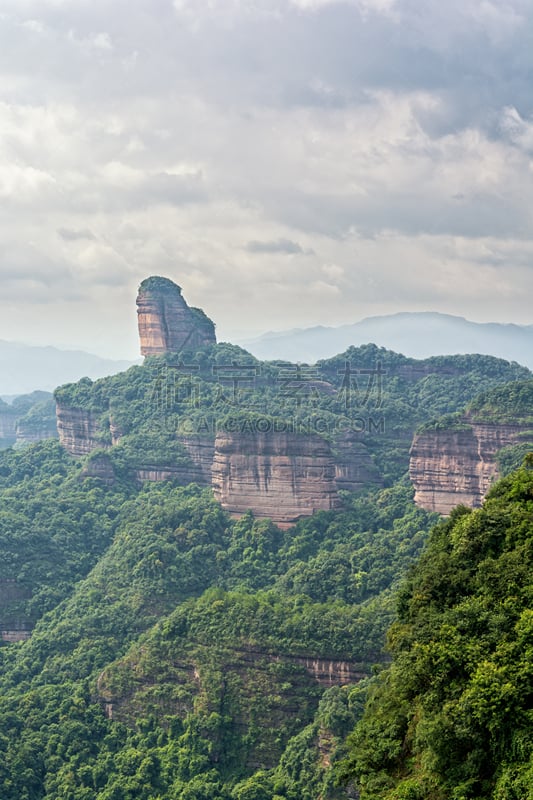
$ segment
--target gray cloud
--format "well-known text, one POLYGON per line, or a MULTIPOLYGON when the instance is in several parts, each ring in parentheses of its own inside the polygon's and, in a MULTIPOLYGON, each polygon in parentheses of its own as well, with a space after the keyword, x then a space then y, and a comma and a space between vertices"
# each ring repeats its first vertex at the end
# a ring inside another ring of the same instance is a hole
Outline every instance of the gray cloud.
POLYGON ((74 230, 66 228, 60 228, 57 232, 60 237, 66 241, 94 240, 96 238, 92 232, 88 229, 74 230))
POLYGON ((254 0, 174 0, 3 0, 0 16, 0 276, 14 311, 3 316, 0 338, 23 338, 37 321, 29 304, 77 303, 71 334, 89 339, 96 314, 103 314, 99 326, 130 325, 124 357, 136 352, 132 304, 137 284, 147 273, 164 271, 179 281, 192 303, 205 306, 223 327, 233 327, 236 307, 244 327, 270 328, 319 323, 334 324, 385 311, 426 308, 527 321, 532 288, 533 196, 529 167, 533 150, 533 96, 531 92, 533 16, 530 0, 425 0, 254 0))
POLYGON ((306 252, 298 243, 284 238, 270 241, 249 241, 246 246, 246 250, 251 253, 264 254, 271 254, 276 253, 292 255, 297 254, 303 254, 306 252))

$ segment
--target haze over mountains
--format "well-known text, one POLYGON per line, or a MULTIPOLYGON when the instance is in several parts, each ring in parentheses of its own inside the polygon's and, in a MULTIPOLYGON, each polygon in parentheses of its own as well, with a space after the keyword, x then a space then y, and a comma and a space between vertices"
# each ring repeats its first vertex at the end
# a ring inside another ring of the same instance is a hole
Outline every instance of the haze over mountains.
POLYGON ((395 314, 365 318, 357 323, 335 327, 320 326, 267 333, 257 338, 236 342, 261 359, 281 359, 311 363, 321 359, 331 357, 346 350, 348 346, 373 343, 411 357, 424 358, 436 355, 469 354, 481 354, 490 355, 516 362, 533 369, 533 325, 522 325, 495 323, 476 323, 457 316, 433 312, 402 312, 395 314))
POLYGON ((128 368, 133 361, 107 359, 82 351, 61 350, 50 346, 32 346, 16 342, 0 340, 0 396, 6 396, 23 394, 38 390, 51 391, 59 385, 78 380, 82 377, 87 376, 93 379, 110 375, 128 368))
MULTIPOLYGON (((353 346, 372 343, 411 357, 424 358, 436 355, 469 354, 485 354, 517 362, 533 370, 533 325, 472 322, 461 317, 435 312, 403 312, 395 314, 365 318, 357 323, 335 327, 320 326, 267 333, 252 339, 236 340, 238 344, 262 360, 280 359, 295 362, 313 363, 320 359, 329 358, 353 346)), ((96 379, 127 369, 134 361, 109 359, 78 350, 64 350, 50 346, 34 346, 15 342, 0 340, 0 396, 17 395, 39 390, 51 391, 61 384, 78 380, 84 376, 96 379)))

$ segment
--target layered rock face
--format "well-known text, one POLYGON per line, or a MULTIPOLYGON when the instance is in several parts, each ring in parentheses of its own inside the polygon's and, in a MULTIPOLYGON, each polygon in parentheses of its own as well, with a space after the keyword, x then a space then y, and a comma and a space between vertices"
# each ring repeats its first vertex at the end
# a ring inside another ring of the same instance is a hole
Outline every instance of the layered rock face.
POLYGON ((140 660, 134 653, 114 665, 114 670, 104 669, 97 681, 98 697, 107 717, 132 727, 136 725, 139 709, 145 707, 147 699, 152 702, 150 712, 163 719, 173 714, 183 719, 196 707, 209 708, 210 696, 222 697, 232 734, 243 738, 239 753, 240 765, 253 770, 274 768, 282 754, 288 740, 304 725, 312 720, 322 689, 356 683, 369 675, 364 664, 337 659, 272 652, 267 649, 231 644, 225 647, 216 640, 212 645, 185 645, 163 678, 154 668, 158 656, 140 660), (214 658, 219 668, 215 674, 212 666, 214 658), (260 723, 258 727, 258 709, 260 709, 260 723))
POLYGON ((356 491, 372 485, 381 487, 383 482, 369 452, 364 444, 356 433, 349 431, 337 439, 335 446, 335 481, 338 489, 349 491, 356 491))
POLYGON ((17 443, 32 444, 44 440, 52 438, 58 438, 57 425, 55 421, 44 421, 38 424, 32 424, 22 420, 17 423, 16 432, 16 439, 17 443))
POLYGON ((98 479, 109 486, 115 485, 116 479, 112 463, 109 457, 106 453, 96 454, 91 460, 90 459, 82 471, 80 476, 81 478, 92 477, 98 479))
MULTIPOLYGON (((139 482, 149 481, 174 480, 181 484, 196 483, 202 486, 213 486, 215 496, 230 513, 240 515, 251 509, 257 517, 270 517, 280 525, 291 524, 301 517, 310 515, 317 510, 329 510, 339 505, 338 489, 355 490, 371 483, 381 486, 381 480, 365 447, 356 434, 348 433, 340 438, 333 453, 329 443, 317 435, 299 435, 295 433, 232 433, 220 432, 215 438, 196 434, 176 437, 190 457, 188 463, 152 464, 145 460, 141 451, 134 475, 139 482)), ((95 449, 103 447, 98 415, 88 410, 68 407, 57 403, 57 426, 61 445, 72 455, 78 457, 88 455, 95 449)), ((84 473, 108 482, 113 482, 112 466, 104 459, 90 464, 84 473)), ((111 422, 110 431, 112 445, 119 441, 120 435, 111 422)))
POLYGON ((139 482, 149 481, 154 482, 165 480, 176 480, 183 485, 191 483, 196 483, 201 486, 211 486, 211 472, 215 449, 214 440, 210 438, 197 435, 176 437, 178 441, 182 444, 190 459, 187 464, 166 464, 162 466, 142 464, 135 471, 135 476, 139 482))
POLYGON ((87 455, 93 450, 103 445, 97 436, 99 430, 98 417, 87 409, 67 407, 57 403, 56 410, 57 429, 61 445, 72 455, 77 456, 87 455))
POLYGON ((424 431, 414 437, 410 455, 410 477, 415 489, 415 502, 421 507, 446 515, 457 505, 462 504, 472 507, 479 507, 490 486, 499 475, 495 456, 501 448, 518 444, 526 429, 525 425, 495 424, 469 422, 466 416, 463 424, 455 428, 424 431))
POLYGON ((154 276, 143 281, 140 286, 137 301, 138 324, 141 350, 142 355, 158 355, 170 352, 179 352, 185 348, 199 347, 216 343, 214 324, 201 310, 189 307, 182 296, 180 287, 169 279, 154 276))
POLYGON ((315 435, 303 436, 293 433, 236 433, 217 433, 212 473, 212 484, 216 498, 228 512, 241 515, 251 508, 258 517, 269 517, 280 524, 290 524, 300 517, 309 515, 318 510, 330 510, 338 505, 334 460, 329 443, 315 435))

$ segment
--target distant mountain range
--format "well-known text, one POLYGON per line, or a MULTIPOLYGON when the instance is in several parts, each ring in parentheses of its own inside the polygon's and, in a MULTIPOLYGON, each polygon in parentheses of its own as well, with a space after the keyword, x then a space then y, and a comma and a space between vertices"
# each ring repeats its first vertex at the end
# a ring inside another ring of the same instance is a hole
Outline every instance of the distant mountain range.
POLYGON ((373 343, 411 357, 426 358, 435 355, 470 354, 487 354, 519 363, 533 369, 533 325, 525 325, 471 322, 461 317, 434 312, 402 312, 398 314, 370 317, 353 324, 336 327, 315 327, 267 333, 257 338, 236 342, 257 357, 265 360, 280 359, 313 363, 320 359, 331 357, 345 350, 351 345, 373 343))
POLYGON ((85 376, 95 379, 125 370, 135 362, 107 359, 81 351, 68 351, 46 346, 41 347, 0 340, 0 396, 11 396, 29 393, 35 390, 51 391, 60 384, 76 381, 85 376))
MULTIPOLYGON (((524 325, 493 323, 476 323, 457 316, 433 312, 402 312, 398 314, 370 317, 352 324, 335 327, 320 326, 267 333, 261 336, 236 342, 260 359, 269 360, 279 359, 309 363, 341 353, 351 345, 373 343, 411 357, 426 358, 435 355, 446 355, 474 353, 491 355, 521 364, 533 370, 533 325, 524 325)), ((135 361, 106 359, 83 351, 63 350, 49 346, 40 347, 0 340, 0 397, 10 397, 38 390, 52 391, 61 384, 76 381, 85 376, 95 379, 120 372, 130 367, 135 361)))

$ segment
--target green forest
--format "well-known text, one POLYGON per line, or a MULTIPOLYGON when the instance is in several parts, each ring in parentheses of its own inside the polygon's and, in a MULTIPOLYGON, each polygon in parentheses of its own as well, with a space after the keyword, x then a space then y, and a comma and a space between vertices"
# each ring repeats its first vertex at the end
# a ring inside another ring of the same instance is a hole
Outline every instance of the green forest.
POLYGON ((406 472, 410 437, 418 427, 450 414, 529 420, 531 373, 517 365, 482 356, 459 356, 418 362, 370 345, 317 364, 304 380, 293 364, 262 363, 232 345, 218 345, 185 355, 178 369, 168 356, 147 358, 144 365, 96 382, 86 379, 56 390, 58 403, 91 411, 97 419, 101 446, 88 456, 73 458, 55 439, 0 451, 0 618, 2 631, 19 630, 21 640, 0 646, 0 799, 5 800, 462 800, 527 800, 533 798, 532 723, 533 462, 524 449, 502 454, 502 480, 493 487, 482 509, 457 508, 447 520, 416 506, 406 472), (250 513, 234 519, 214 500, 211 489, 175 480, 140 483, 133 472, 138 463, 188 463, 176 436, 181 418, 253 421, 259 415, 279 422, 356 419, 364 412, 385 417, 385 432, 363 437, 381 479, 357 492, 341 492, 341 507, 318 512, 285 529, 250 513), (100 475, 94 465, 105 451, 112 477, 100 475), (119 430, 120 442, 109 449, 112 432, 119 430))

